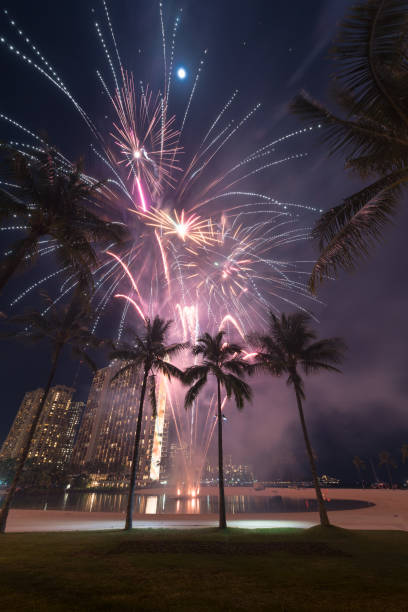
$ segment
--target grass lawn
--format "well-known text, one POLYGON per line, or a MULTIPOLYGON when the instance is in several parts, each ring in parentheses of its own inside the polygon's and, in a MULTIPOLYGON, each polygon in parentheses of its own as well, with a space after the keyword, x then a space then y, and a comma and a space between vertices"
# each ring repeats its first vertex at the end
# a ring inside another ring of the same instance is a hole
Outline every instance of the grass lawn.
POLYGON ((212 529, 184 531, 176 530, 135 530, 129 534, 117 531, 32 534, 7 534, 0 537, 0 611, 17 611, 170 610, 212 610, 347 611, 361 610, 387 612, 408 611, 408 532, 353 532, 337 529, 326 531, 316 527, 305 531, 296 529, 256 530, 228 529, 224 534, 212 529))

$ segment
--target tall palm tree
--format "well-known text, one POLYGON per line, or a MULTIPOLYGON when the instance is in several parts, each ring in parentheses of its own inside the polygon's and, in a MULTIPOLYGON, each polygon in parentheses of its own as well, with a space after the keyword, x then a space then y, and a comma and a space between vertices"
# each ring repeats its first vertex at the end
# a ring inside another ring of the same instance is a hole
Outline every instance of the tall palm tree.
POLYGON ((358 473, 359 479, 362 486, 364 489, 364 480, 363 482, 361 471, 366 469, 366 465, 365 461, 358 456, 354 456, 353 460, 353 464, 355 467, 358 473))
POLYGON ((165 321, 156 315, 153 321, 147 318, 145 322, 145 328, 142 334, 138 334, 135 330, 129 330, 132 337, 132 343, 116 348, 111 354, 111 359, 122 361, 124 365, 120 368, 112 379, 116 379, 127 372, 141 372, 143 376, 142 383, 133 455, 132 459, 127 508, 125 530, 132 529, 134 498, 139 455, 139 447, 144 404, 146 391, 149 385, 149 395, 154 417, 156 413, 156 377, 158 373, 170 378, 183 379, 183 372, 168 360, 176 356, 187 347, 189 343, 177 343, 166 345, 166 338, 172 321, 165 321))
POLYGON ((310 278, 310 288, 314 292, 318 284, 330 275, 336 275, 339 269, 351 270, 383 236, 383 229, 395 214, 398 202, 408 182, 408 82, 407 57, 408 33, 408 0, 361 0, 351 8, 347 17, 343 20, 333 53, 337 68, 333 78, 337 88, 334 93, 335 101, 343 114, 337 115, 321 104, 313 100, 303 91, 291 104, 292 111, 310 122, 319 123, 330 153, 345 153, 345 165, 364 179, 372 178, 373 182, 323 214, 312 232, 313 237, 318 240, 320 253, 310 278))
POLYGON ((393 467, 395 470, 397 467, 397 465, 395 461, 389 452, 384 450, 379 453, 379 466, 384 465, 386 469, 388 476, 390 487, 391 488, 393 487, 393 483, 392 479, 391 470, 390 468, 393 467))
POLYGON ((345 346, 342 340, 338 338, 325 339, 316 341, 317 334, 310 326, 311 316, 302 312, 287 315, 283 314, 279 318, 271 312, 268 334, 252 334, 249 339, 257 351, 255 367, 272 375, 288 374, 287 384, 294 388, 301 425, 314 483, 319 508, 320 520, 322 527, 330 525, 318 478, 315 459, 306 425, 302 402, 305 398, 303 379, 299 372, 300 367, 306 375, 324 370, 340 372, 333 364, 339 364, 342 360, 345 346))
POLYGON ((100 348, 101 342, 89 331, 90 315, 86 302, 78 290, 69 305, 55 306, 50 300, 49 309, 46 314, 35 311, 14 317, 9 320, 23 329, 9 335, 15 338, 37 343, 45 341, 51 349, 51 367, 40 404, 35 412, 34 417, 20 456, 18 460, 14 477, 0 512, 0 533, 4 533, 11 504, 26 462, 37 426, 41 418, 50 388, 53 383, 60 357, 65 346, 70 346, 74 359, 80 359, 86 363, 94 370, 96 366, 88 353, 88 348, 100 348))
POLYGON ((403 444, 401 447, 402 463, 405 464, 405 463, 408 458, 408 444, 403 444))
POLYGON ((251 388, 243 379, 244 374, 252 372, 252 368, 242 357, 242 349, 240 345, 233 343, 228 343, 223 340, 225 332, 220 330, 215 336, 205 333, 198 339, 197 343, 192 349, 193 356, 202 356, 202 363, 190 367, 185 370, 185 382, 192 385, 185 396, 185 408, 191 407, 206 384, 209 374, 215 378, 217 387, 217 407, 218 441, 219 493, 219 529, 225 529, 227 525, 226 521, 223 460, 222 413, 221 389, 224 388, 228 399, 234 396, 235 403, 238 409, 243 409, 245 400, 250 401, 252 396, 251 388))
POLYGON ((34 261, 38 251, 38 243, 41 237, 48 236, 55 240, 56 255, 63 268, 68 268, 70 274, 74 273, 83 282, 91 283, 90 270, 96 265, 98 260, 95 245, 101 243, 118 242, 125 236, 123 226, 103 220, 101 214, 103 204, 107 199, 101 183, 91 183, 84 177, 80 162, 67 172, 61 166, 57 153, 51 149, 41 154, 35 162, 15 150, 7 161, 9 168, 7 178, 15 187, 0 188, 0 216, 2 220, 12 218, 13 223, 24 228, 24 236, 12 244, 8 255, 4 257, 0 263, 0 293, 14 274, 26 264, 34 261))

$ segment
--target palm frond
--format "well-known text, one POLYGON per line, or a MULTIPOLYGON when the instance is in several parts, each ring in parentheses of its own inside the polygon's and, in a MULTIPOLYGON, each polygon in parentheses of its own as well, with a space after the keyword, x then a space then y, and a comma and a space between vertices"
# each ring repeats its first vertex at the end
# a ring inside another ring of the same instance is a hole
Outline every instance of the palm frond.
POLYGON ((310 345, 302 352, 301 361, 303 368, 307 374, 309 369, 311 371, 316 371, 319 367, 323 367, 322 364, 330 365, 328 369, 332 368, 332 364, 338 364, 343 361, 346 348, 344 341, 340 338, 331 338, 318 341, 310 345))
POLYGON ((185 369, 184 374, 184 380, 186 384, 190 384, 196 380, 203 377, 208 375, 209 369, 207 365, 195 365, 185 369))
POLYGON ((168 379, 175 378, 179 380, 184 381, 184 372, 177 367, 173 364, 165 360, 159 359, 154 360, 154 366, 165 375, 168 379))
POLYGON ((390 124, 397 128, 403 123, 408 128, 408 118, 406 114, 408 95, 406 48, 406 40, 408 33, 408 2, 404 0, 365 0, 354 5, 342 23, 338 39, 332 51, 338 66, 337 77, 341 84, 355 98, 355 112, 367 114, 376 121, 383 124, 390 124))
POLYGON ((372 246, 382 240, 383 236, 382 229, 388 224, 395 213, 402 184, 408 180, 408 171, 404 171, 404 180, 399 176, 381 178, 377 183, 346 200, 344 204, 331 210, 322 217, 314 231, 314 237, 320 237, 321 251, 312 271, 309 283, 311 291, 315 292, 318 284, 331 275, 336 275, 340 269, 349 270, 355 269, 358 261, 367 257, 372 246), (381 185, 395 178, 389 186, 381 189, 381 185))
POLYGON ((128 363, 126 363, 121 367, 119 369, 112 377, 110 381, 111 384, 115 382, 122 377, 125 376, 126 373, 131 372, 137 371, 142 366, 134 362, 128 363))
POLYGON ((252 392, 251 388, 248 383, 236 376, 232 374, 226 374, 224 382, 224 386, 229 399, 233 394, 235 403, 238 409, 242 410, 246 401, 251 401, 252 397, 252 392))
POLYGON ((205 385, 207 381, 207 374, 197 380, 193 386, 189 389, 185 397, 185 408, 189 408, 194 402, 197 398, 200 392, 205 385))
POLYGON ((399 132, 394 132, 382 125, 363 117, 354 117, 354 121, 349 118, 345 119, 337 116, 320 103, 314 100, 305 92, 302 92, 295 97, 290 106, 290 110, 308 122, 320 127, 321 140, 328 146, 330 155, 345 154, 347 164, 351 160, 369 155, 383 160, 386 165, 387 172, 393 169, 393 165, 398 163, 401 158, 406 159, 408 155, 407 150, 407 138, 399 132))

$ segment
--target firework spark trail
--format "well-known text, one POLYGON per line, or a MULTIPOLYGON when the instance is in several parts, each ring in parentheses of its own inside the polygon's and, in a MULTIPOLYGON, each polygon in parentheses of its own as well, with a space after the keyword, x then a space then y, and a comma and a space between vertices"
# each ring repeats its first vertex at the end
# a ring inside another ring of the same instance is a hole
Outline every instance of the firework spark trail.
MULTIPOLYGON (((203 58, 201 61, 200 59, 200 65, 197 71, 193 84, 189 98, 187 103, 180 130, 180 136, 182 133, 184 128, 191 104, 193 98, 195 93, 204 62, 203 58)), ((204 56, 207 52, 207 50, 204 50, 204 56)))
MULTIPOLYGON (((0 41, 8 50, 11 53, 23 61, 28 65, 32 67, 53 84, 58 89, 67 96, 86 123, 94 135, 98 137, 98 132, 95 126, 87 114, 75 99, 65 85, 58 76, 54 78, 53 74, 44 69, 37 63, 22 52, 14 45, 10 44, 4 36, 0 36, 0 41)), ((45 61, 42 58, 41 61, 45 61)))
POLYGON ((218 114, 204 137, 200 146, 202 146, 206 141, 209 136, 223 116, 228 110, 237 95, 239 91, 240 90, 236 89, 231 96, 227 102, 218 114))
POLYGON ((169 293, 170 297, 171 295, 171 285, 168 266, 166 255, 165 251, 163 247, 162 242, 159 235, 157 231, 155 230, 155 234, 159 247, 162 258, 164 272, 168 287, 169 293))
POLYGON ((136 292, 140 300, 142 301, 142 298, 135 280, 128 266, 124 263, 120 257, 110 251, 107 251, 107 254, 112 257, 121 265, 131 282, 133 288, 136 292))
POLYGON ((181 19, 180 14, 181 16, 182 9, 179 9, 179 14, 176 16, 173 28, 172 35, 170 51, 169 69, 168 73, 167 82, 167 90, 165 90, 165 112, 167 113, 168 104, 169 104, 170 89, 172 82, 172 76, 174 57, 175 48, 177 32, 179 24, 181 19))
MULTIPOLYGON (((177 142, 179 131, 172 128, 176 118, 171 117, 163 122, 162 98, 158 97, 153 101, 152 92, 148 89, 142 92, 140 104, 137 100, 134 85, 133 76, 122 72, 123 88, 117 92, 112 103, 117 119, 113 124, 114 130, 111 134, 123 157, 122 161, 129 170, 128 178, 132 175, 139 191, 142 189, 141 182, 142 178, 150 190, 153 199, 163 191, 165 185, 171 187, 174 182, 173 170, 181 170, 176 165, 179 149, 177 142)), ((108 157, 113 158, 108 146, 105 149, 108 157)))
POLYGON ((29 286, 15 298, 10 302, 9 306, 12 307, 16 305, 19 301, 25 297, 31 292, 52 278, 53 278, 66 271, 71 266, 67 266, 45 276, 40 279, 36 282, 29 286))
POLYGON ((108 24, 116 53, 118 61, 119 66, 121 70, 121 73, 123 73, 123 68, 116 39, 112 25, 108 8, 106 0, 102 0, 105 11, 105 13, 108 24))
POLYGON ((138 304, 136 303, 134 299, 127 295, 121 294, 117 294, 113 297, 118 298, 122 298, 126 300, 131 303, 134 307, 137 313, 139 314, 143 321, 147 320, 142 310, 138 304))
POLYGON ((95 22, 95 27, 100 41, 106 56, 108 62, 111 69, 115 84, 115 88, 116 92, 119 92, 119 84, 117 78, 116 72, 107 46, 104 39, 101 29, 98 22, 95 22))

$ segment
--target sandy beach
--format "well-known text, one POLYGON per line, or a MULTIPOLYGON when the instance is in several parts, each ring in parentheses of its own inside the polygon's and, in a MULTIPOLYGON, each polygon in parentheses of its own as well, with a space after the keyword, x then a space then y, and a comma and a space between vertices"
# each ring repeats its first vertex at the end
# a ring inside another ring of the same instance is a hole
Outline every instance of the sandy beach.
MULTIPOLYGON (((408 491, 400 490, 348 489, 333 489, 324 490, 328 499, 344 499, 366 501, 375 505, 365 508, 329 512, 330 520, 334 525, 351 529, 378 530, 408 530, 408 491)), ((7 528, 7 532, 41 532, 122 529, 124 520, 124 513, 104 512, 80 512, 74 511, 13 509, 10 513, 7 528)), ((249 514, 234 514, 227 517, 232 527, 246 528, 298 527, 306 528, 319 523, 318 514, 314 512, 295 512, 297 513, 249 514)), ((134 514, 134 528, 203 528, 217 525, 217 514, 134 514)), ((226 495, 244 495, 269 496, 280 495, 284 497, 310 499, 314 498, 314 491, 310 489, 297 489, 269 488, 259 492, 245 487, 226 488, 226 495)), ((153 495, 167 493, 172 494, 171 490, 164 490, 160 488, 142 492, 147 495, 153 495)), ((200 494, 217 495, 217 488, 204 488, 200 494)))

